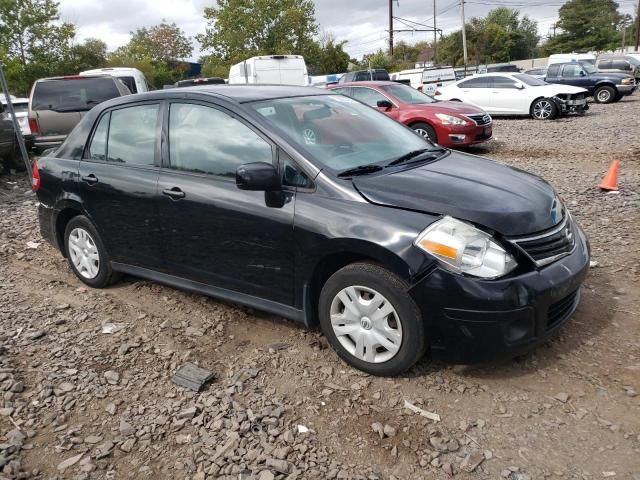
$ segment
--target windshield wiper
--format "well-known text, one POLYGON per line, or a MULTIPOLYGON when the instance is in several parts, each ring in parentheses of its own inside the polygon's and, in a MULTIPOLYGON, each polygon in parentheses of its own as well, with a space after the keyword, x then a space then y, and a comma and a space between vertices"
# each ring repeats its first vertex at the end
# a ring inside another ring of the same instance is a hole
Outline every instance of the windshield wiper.
POLYGON ((428 153, 433 154, 419 160, 434 159, 442 155, 447 150, 443 149, 418 149, 420 150, 415 150, 408 153, 390 162, 386 165, 387 167, 409 162, 411 160, 413 160, 422 155, 428 153))
POLYGON ((337 176, 342 178, 347 177, 351 177, 359 175, 364 175, 377 172, 383 170, 383 166, 372 164, 364 165, 343 171, 337 176))

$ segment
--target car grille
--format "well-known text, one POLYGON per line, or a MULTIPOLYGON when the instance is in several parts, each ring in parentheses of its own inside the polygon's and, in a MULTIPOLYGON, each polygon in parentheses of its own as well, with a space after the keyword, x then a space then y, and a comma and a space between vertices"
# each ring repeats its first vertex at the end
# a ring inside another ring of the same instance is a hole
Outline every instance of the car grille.
POLYGON ((568 318, 576 305, 579 294, 579 290, 576 290, 564 298, 553 304, 549 307, 546 328, 548 330, 561 323, 568 318))
POLYGON ((486 114, 471 114, 465 115, 469 118, 475 122, 476 122, 479 126, 491 124, 492 120, 489 114, 484 113, 486 114))
POLYGON ((565 213, 564 219, 556 226, 544 232, 531 236, 515 238, 511 238, 510 241, 519 247, 540 267, 548 264, 558 259, 571 253, 575 247, 575 234, 570 215, 565 213))

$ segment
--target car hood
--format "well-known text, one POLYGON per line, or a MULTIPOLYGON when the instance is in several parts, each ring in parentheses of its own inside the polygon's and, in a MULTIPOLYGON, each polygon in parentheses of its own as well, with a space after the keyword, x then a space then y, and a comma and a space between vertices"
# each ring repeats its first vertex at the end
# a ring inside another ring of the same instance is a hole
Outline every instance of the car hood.
POLYGON ((632 75, 623 73, 620 73, 597 72, 589 75, 592 78, 599 79, 597 80, 609 79, 622 80, 632 78, 630 79, 636 78, 632 75))
POLYGON ((532 87, 528 87, 542 95, 549 96, 561 94, 570 94, 587 93, 587 90, 581 87, 571 86, 573 85, 555 84, 551 83, 551 84, 542 86, 532 87))
POLYGON ((430 111, 437 111, 441 113, 462 115, 473 114, 485 114, 484 110, 474 105, 467 103, 447 101, 436 101, 438 102, 427 104, 417 104, 409 105, 411 108, 426 109, 430 111))
POLYGON ((417 167, 380 175, 360 176, 352 178, 354 185, 365 199, 376 204, 440 215, 448 215, 487 227, 506 236, 529 234, 553 227, 560 220, 554 206, 555 192, 549 184, 535 175, 476 156, 456 152, 452 152, 440 160, 417 167))

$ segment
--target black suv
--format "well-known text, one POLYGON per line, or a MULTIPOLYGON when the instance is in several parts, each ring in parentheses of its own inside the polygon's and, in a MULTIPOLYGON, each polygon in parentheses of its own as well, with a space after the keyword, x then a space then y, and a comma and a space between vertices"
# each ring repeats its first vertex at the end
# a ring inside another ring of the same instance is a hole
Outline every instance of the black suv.
POLYGON ((478 157, 441 148, 379 112, 351 98, 314 88, 239 85, 195 87, 152 92, 109 100, 90 110, 53 156, 39 158, 32 171, 39 202, 41 234, 59 248, 80 280, 93 287, 105 287, 122 272, 258 308, 321 328, 338 355, 357 368, 378 375, 395 375, 412 366, 425 352, 447 354, 453 360, 469 361, 526 350, 559 329, 575 311, 589 264, 588 240, 549 185, 538 177, 478 157))

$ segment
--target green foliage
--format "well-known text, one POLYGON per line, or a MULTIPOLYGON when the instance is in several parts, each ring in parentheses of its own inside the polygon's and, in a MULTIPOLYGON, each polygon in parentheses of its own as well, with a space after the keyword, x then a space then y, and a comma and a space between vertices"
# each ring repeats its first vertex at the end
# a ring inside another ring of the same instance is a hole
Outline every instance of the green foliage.
MULTIPOLYGON (((520 17, 519 11, 504 7, 500 7, 490 11, 485 18, 474 17, 466 25, 467 44, 469 64, 478 64, 510 61, 529 58, 534 55, 539 38, 537 30, 537 24, 526 16, 520 17)), ((462 31, 456 31, 444 37, 438 45, 438 63, 444 64, 459 65, 463 64, 462 31)))
POLYGON ((562 31, 543 46, 546 53, 564 53, 583 50, 606 50, 618 48, 621 37, 621 26, 625 24, 625 18, 618 11, 618 3, 612 0, 569 0, 559 9, 559 20, 557 25, 562 31))
POLYGON ((304 54, 313 42, 313 37, 317 32, 314 4, 311 0, 217 0, 217 6, 205 8, 204 16, 208 23, 205 32, 196 37, 202 45, 203 50, 208 50, 225 65, 232 65, 252 56, 272 54, 304 54))
POLYGON ((129 57, 136 58, 149 58, 153 61, 158 62, 165 61, 163 62, 173 61, 186 58, 191 56, 193 49, 191 41, 175 23, 169 24, 163 22, 158 25, 148 28, 140 28, 131 33, 132 37, 128 44, 124 48, 129 57))
POLYGON ((345 42, 337 42, 332 34, 324 34, 324 37, 318 42, 312 42, 306 49, 304 53, 309 73, 313 75, 322 75, 334 73, 338 73, 346 71, 349 63, 349 56, 344 50, 345 42))

